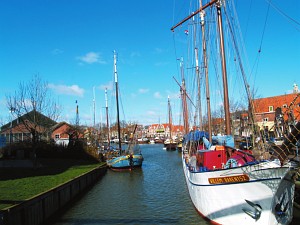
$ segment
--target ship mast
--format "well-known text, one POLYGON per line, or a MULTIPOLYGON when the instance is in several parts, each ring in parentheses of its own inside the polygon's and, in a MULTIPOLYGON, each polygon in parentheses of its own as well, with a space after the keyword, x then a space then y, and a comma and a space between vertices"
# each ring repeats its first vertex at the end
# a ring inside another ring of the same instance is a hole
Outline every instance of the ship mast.
POLYGON ((93 88, 93 126, 95 129, 95 109, 96 111, 95 106, 95 85, 93 88))
MULTIPOLYGON (((208 126, 208 132, 209 136, 208 139, 211 143, 212 139, 212 125, 211 116, 210 97, 209 81, 208 72, 207 53, 206 43, 205 32, 205 18, 204 20, 205 15, 205 11, 201 9, 200 14, 201 23, 202 39, 202 46, 204 65, 205 77, 206 95, 207 112, 208 126)), ((200 1, 200 8, 202 5, 202 1, 200 1)))
POLYGON ((169 122, 170 136, 170 142, 172 139, 172 122, 171 107, 170 102, 170 98, 168 95, 168 115, 169 119, 168 117, 169 122))
MULTIPOLYGON (((193 16, 193 21, 194 27, 193 25, 194 31, 194 46, 195 62, 195 71, 197 82, 198 91, 197 94, 197 105, 196 109, 194 122, 196 128, 197 117, 198 115, 198 119, 199 125, 200 130, 203 130, 202 112, 201 101, 201 90, 200 92, 201 86, 201 80, 199 67, 198 54, 197 41, 196 35, 197 31, 197 26, 194 21, 194 17, 193 16), (198 113, 197 111, 198 109, 198 113)), ((201 5, 200 6, 201 8, 201 5)))
POLYGON ((185 18, 181 21, 172 27, 171 26, 171 31, 174 31, 174 29, 181 25, 191 18, 199 13, 203 10, 219 1, 220 0, 212 0, 212 1, 208 3, 201 7, 190 15, 185 18))
POLYGON ((222 69, 223 86, 224 98, 225 119, 225 124, 226 134, 231 134, 230 119, 229 103, 228 94, 227 73, 226 69, 225 52, 224 45, 223 30, 222 26, 221 5, 221 1, 219 0, 213 0, 208 3, 204 5, 190 15, 188 16, 178 23, 171 28, 171 31, 174 31, 174 29, 181 25, 188 20, 199 13, 200 13, 205 9, 215 4, 216 4, 217 9, 218 29, 220 37, 220 53, 222 69))
POLYGON ((78 101, 76 100, 75 104, 76 102, 76 115, 75 124, 78 130, 79 124, 79 112, 78 101))
POLYGON ((217 1, 217 5, 216 3, 217 9, 218 26, 220 38, 220 52, 222 68, 223 88, 224 100, 225 120, 225 132, 228 136, 229 135, 231 134, 230 117, 229 103, 228 92, 227 73, 226 66, 225 52, 224 43, 223 29, 222 24, 221 5, 221 1, 217 1))
POLYGON ((182 104, 183 115, 184 129, 186 135, 189 131, 188 114, 188 110, 186 98, 187 96, 185 82, 183 66, 183 60, 181 57, 180 64, 181 74, 182 84, 180 90, 181 92, 182 104))
POLYGON ((120 127, 119 110, 119 105, 118 88, 118 84, 117 67, 116 63, 117 59, 116 53, 114 50, 114 76, 115 80, 116 96, 117 113, 117 120, 118 132, 118 136, 119 140, 118 143, 120 155, 121 155, 122 151, 121 144, 121 131, 120 127))
POLYGON ((108 134, 108 149, 111 149, 109 148, 110 146, 110 129, 109 124, 108 109, 108 104, 107 91, 107 87, 105 90, 105 100, 106 106, 105 104, 106 112, 106 123, 108 131, 107 130, 108 134))

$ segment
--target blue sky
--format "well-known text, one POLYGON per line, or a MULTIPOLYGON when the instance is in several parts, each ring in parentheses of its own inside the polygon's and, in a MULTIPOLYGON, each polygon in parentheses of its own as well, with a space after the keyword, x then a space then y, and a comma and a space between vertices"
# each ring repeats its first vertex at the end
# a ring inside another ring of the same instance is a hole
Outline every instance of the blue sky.
MULTIPOLYGON (((107 86, 111 114, 115 114, 112 91, 113 79, 113 49, 118 52, 118 71, 121 94, 121 118, 129 122, 138 122, 142 124, 163 123, 167 122, 167 97, 170 96, 173 108, 173 116, 179 114, 180 109, 179 88, 172 76, 179 80, 178 57, 185 55, 184 34, 177 34, 186 28, 184 24, 176 34, 170 31, 171 26, 189 14, 190 0, 159 0, 151 1, 129 0, 26 0, 2 0, 0 4, 0 71, 1 75, 0 90, 0 119, 2 123, 8 122, 9 112, 6 106, 5 96, 17 90, 20 82, 27 82, 36 74, 49 83, 49 88, 62 107, 61 120, 74 123, 75 116, 76 99, 79 105, 80 123, 86 125, 93 124, 93 89, 95 89, 96 109, 96 124, 100 121, 101 113, 104 121, 105 111, 104 90, 107 86)), ((299 16, 300 4, 298 0, 283 1, 273 0, 269 12, 265 31, 264 26, 268 5, 267 0, 243 0, 236 3, 248 56, 249 68, 256 68, 249 79, 250 85, 255 87, 260 97, 265 97, 290 93, 294 82, 300 85, 300 14, 299 16), (263 41, 258 66, 255 60, 261 41, 263 41)))

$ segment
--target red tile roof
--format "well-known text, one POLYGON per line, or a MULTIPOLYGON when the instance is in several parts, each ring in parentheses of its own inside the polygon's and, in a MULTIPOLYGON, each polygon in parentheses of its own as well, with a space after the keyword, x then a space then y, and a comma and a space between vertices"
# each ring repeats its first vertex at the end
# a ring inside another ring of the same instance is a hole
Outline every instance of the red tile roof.
POLYGON ((269 97, 264 98, 254 99, 254 110, 255 114, 258 114, 270 112, 275 112, 276 108, 280 107, 282 110, 283 114, 287 111, 293 101, 296 99, 297 100, 293 103, 295 104, 291 106, 291 108, 294 112, 294 114, 295 118, 299 120, 300 112, 300 98, 299 93, 291 93, 293 94, 288 94, 284 95, 269 97), (271 106, 273 107, 273 111, 269 111, 271 106))

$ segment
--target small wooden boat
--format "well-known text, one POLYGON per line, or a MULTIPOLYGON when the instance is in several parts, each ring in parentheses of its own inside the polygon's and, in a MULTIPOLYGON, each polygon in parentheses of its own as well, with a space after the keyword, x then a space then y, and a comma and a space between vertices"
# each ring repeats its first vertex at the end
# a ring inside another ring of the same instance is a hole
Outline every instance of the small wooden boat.
MULTIPOLYGON (((122 144, 120 140, 118 143, 118 154, 117 156, 107 160, 107 163, 108 167, 114 170, 119 170, 130 169, 130 170, 136 167, 141 167, 143 162, 143 157, 141 151, 140 151, 138 143, 134 142, 137 141, 134 137, 137 126, 138 125, 136 125, 133 132, 128 148, 126 151, 122 150, 122 144)), ((118 139, 121 140, 121 131, 120 127, 119 110, 118 88, 118 82, 116 61, 116 54, 114 51, 114 72, 115 76, 116 94, 117 115, 118 135, 118 139)))

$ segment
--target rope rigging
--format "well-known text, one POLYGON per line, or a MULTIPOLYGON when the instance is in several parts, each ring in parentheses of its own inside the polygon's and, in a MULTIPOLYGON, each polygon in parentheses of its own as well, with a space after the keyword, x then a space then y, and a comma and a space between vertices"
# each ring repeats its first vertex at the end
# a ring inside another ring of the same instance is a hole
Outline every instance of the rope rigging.
POLYGON ((299 26, 300 26, 300 22, 299 22, 288 15, 282 10, 277 6, 270 0, 266 0, 267 2, 268 3, 285 18, 287 19, 289 23, 291 23, 294 27, 295 25, 295 29, 299 31, 300 31, 300 27, 296 27, 299 26))

